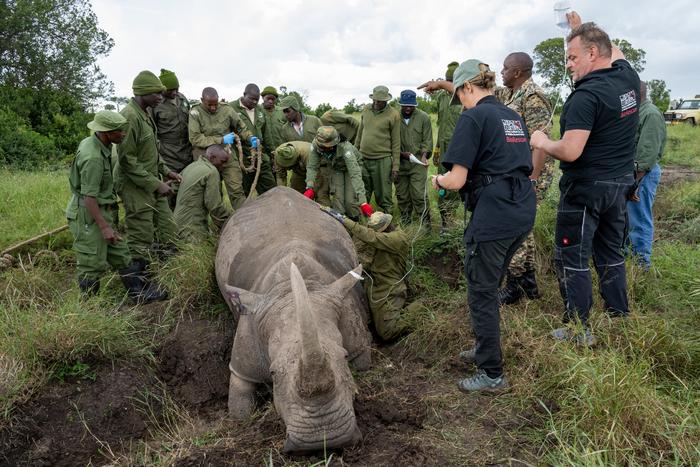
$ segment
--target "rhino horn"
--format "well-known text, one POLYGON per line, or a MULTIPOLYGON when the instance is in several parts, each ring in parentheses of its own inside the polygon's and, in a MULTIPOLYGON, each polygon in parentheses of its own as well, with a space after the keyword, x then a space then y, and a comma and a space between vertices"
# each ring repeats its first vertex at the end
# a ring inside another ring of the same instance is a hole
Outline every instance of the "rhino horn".
POLYGON ((350 271, 338 279, 329 286, 329 291, 335 295, 342 299, 355 285, 360 279, 363 271, 361 263, 355 269, 350 271))
POLYGON ((317 325, 313 317, 306 285, 296 265, 292 263, 290 269, 291 286, 294 299, 296 313, 301 339, 301 358, 299 363, 297 385, 300 395, 307 398, 327 393, 333 389, 335 384, 334 376, 327 357, 320 344, 317 325))

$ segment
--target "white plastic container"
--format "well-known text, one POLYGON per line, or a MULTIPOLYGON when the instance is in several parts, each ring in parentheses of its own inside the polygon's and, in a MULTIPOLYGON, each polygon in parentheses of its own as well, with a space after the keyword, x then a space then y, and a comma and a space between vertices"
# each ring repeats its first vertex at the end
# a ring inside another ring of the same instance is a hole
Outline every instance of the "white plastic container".
POLYGON ((569 31, 569 26, 568 21, 566 15, 572 11, 571 3, 567 0, 555 1, 553 8, 555 16, 555 23, 557 27, 565 31, 569 31))

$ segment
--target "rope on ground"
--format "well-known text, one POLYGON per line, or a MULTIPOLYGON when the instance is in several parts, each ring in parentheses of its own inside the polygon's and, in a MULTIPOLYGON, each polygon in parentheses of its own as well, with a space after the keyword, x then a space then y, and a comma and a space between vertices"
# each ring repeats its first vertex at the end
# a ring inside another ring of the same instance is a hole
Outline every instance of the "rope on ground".
POLYGON ((4 257, 17 250, 25 246, 47 237, 57 234, 69 228, 67 224, 60 227, 56 228, 52 230, 38 235, 11 246, 0 253, 0 256, 4 257))

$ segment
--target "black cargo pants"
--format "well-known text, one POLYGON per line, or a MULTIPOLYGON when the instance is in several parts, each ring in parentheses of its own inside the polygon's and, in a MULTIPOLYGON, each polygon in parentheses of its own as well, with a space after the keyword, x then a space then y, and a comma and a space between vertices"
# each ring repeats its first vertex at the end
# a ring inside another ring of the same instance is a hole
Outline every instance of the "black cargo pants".
POLYGON ((560 291, 565 304, 564 323, 577 318, 585 325, 593 302, 591 277, 589 261, 592 256, 599 279, 599 289, 607 312, 614 316, 627 315, 628 308, 625 265, 623 251, 626 226, 626 198, 634 180, 632 174, 609 180, 599 181, 574 181, 564 176, 560 182, 560 199, 557 216, 555 239, 555 261, 560 291))
POLYGON ((478 368, 484 370, 488 376, 494 378, 502 375, 502 355, 500 343, 500 317, 497 293, 512 257, 530 233, 526 232, 518 236, 499 240, 476 242, 465 242, 466 249, 465 266, 465 272, 468 286, 467 297, 470 310, 472 329, 476 337, 476 353, 475 360, 478 368))

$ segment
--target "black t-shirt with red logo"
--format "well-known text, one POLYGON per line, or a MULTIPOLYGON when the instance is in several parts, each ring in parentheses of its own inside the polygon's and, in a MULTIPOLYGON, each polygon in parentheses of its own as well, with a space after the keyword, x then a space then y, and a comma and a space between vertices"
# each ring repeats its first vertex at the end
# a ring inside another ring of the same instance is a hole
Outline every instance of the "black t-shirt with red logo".
MULTIPOLYGON (((449 170, 455 164, 468 168, 468 181, 474 181, 476 186, 482 186, 473 192, 476 202, 465 236, 466 242, 496 240, 518 236, 531 230, 535 220, 536 204, 534 189, 528 178, 532 170, 532 159, 529 144, 529 135, 524 122, 518 114, 501 103, 492 95, 481 99, 474 108, 464 111, 459 118, 447 151, 443 158, 442 164, 449 170), (485 175, 493 177, 496 181, 484 184, 485 175), (510 173, 506 179, 498 177, 510 173)), ((460 192, 466 191, 466 185, 460 192)))
POLYGON ((634 173, 635 139, 639 121, 640 89, 640 78, 626 60, 616 60, 611 67, 591 72, 575 83, 575 89, 565 102, 560 119, 560 127, 563 135, 568 130, 587 130, 591 133, 580 157, 572 162, 561 162, 560 167, 565 175, 574 179, 589 180, 607 180, 634 173))

